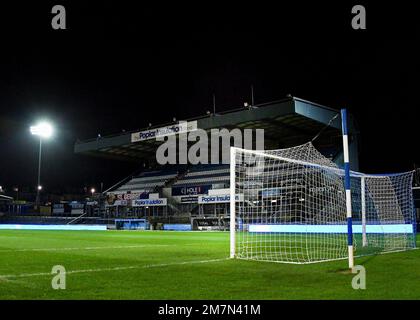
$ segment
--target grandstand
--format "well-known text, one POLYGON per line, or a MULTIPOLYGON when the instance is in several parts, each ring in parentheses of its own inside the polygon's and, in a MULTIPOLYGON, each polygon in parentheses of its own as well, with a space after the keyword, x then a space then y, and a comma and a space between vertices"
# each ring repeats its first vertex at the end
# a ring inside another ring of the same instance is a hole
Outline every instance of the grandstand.
MULTIPOLYGON (((201 217, 214 217, 223 220, 229 213, 228 203, 221 201, 212 202, 212 198, 201 198, 206 196, 227 194, 229 186, 229 164, 167 165, 161 166, 156 163, 156 150, 162 142, 154 139, 154 133, 176 123, 167 123, 144 129, 77 142, 75 146, 75 152, 82 155, 111 158, 117 161, 132 161, 150 163, 150 167, 139 174, 125 178, 97 197, 106 199, 98 212, 103 212, 107 220, 124 217, 147 218, 161 222, 189 222, 201 217)), ((314 144, 323 154, 338 165, 342 163, 342 146, 341 126, 339 118, 335 118, 337 110, 294 97, 289 97, 283 100, 235 109, 215 114, 208 114, 190 119, 184 119, 195 128, 203 129, 209 132, 213 129, 264 129, 264 137, 265 149, 276 149, 299 145, 310 141, 316 136, 314 144)), ((353 170, 358 170, 358 134, 354 120, 351 116, 349 120, 351 165, 353 170)), ((96 205, 101 206, 101 201, 96 205)))
POLYGON ((163 187, 169 181, 177 176, 178 172, 176 171, 156 170, 151 171, 146 171, 142 173, 137 176, 132 178, 126 183, 122 185, 115 190, 115 193, 123 193, 128 191, 140 193, 149 193, 155 190, 160 187, 163 187))
POLYGON ((181 178, 172 185, 177 186, 192 186, 206 184, 214 184, 221 185, 223 189, 223 187, 228 187, 229 183, 229 165, 196 165, 190 170, 181 178))
MULTIPOLYGON (((179 124, 177 123, 165 123, 151 127, 77 142, 74 148, 76 154, 114 159, 124 165, 124 162, 148 163, 149 166, 128 177, 124 177, 102 193, 95 194, 87 201, 80 203, 53 203, 51 211, 42 218, 49 223, 60 223, 56 220, 61 218, 61 223, 100 224, 115 225, 115 219, 148 219, 151 227, 164 228, 163 224, 168 223, 190 224, 199 228, 201 218, 212 218, 214 222, 204 221, 204 225, 212 227, 217 219, 219 226, 229 214, 229 204, 225 197, 229 194, 229 167, 228 163, 212 164, 175 164, 159 165, 156 160, 156 149, 164 142, 155 140, 155 133, 179 124)), ((338 110, 294 97, 289 97, 282 100, 239 108, 214 114, 208 114, 184 120, 188 122, 188 130, 202 129, 209 133, 213 129, 264 129, 264 149, 279 149, 303 144, 316 138, 313 143, 318 150, 331 161, 341 167, 342 159, 342 139, 340 118, 336 117, 338 110)), ((353 170, 358 170, 358 134, 354 120, 351 116, 349 120, 351 165, 353 170)), ((30 219, 28 215, 10 214, 9 221, 19 222, 19 219, 30 219)), ((189 142, 188 148, 193 144, 189 142)))

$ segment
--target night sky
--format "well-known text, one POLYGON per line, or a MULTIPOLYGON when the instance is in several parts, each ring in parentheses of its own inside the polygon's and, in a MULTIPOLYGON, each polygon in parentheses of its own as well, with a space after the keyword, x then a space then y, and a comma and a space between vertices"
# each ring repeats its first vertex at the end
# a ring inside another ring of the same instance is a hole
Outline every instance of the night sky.
POLYGON ((419 90, 419 21, 414 17, 415 9, 405 6, 367 5, 367 30, 352 30, 351 25, 351 5, 306 4, 294 1, 295 5, 275 4, 269 5, 219 4, 202 2, 180 5, 162 3, 135 7, 130 2, 112 1, 91 2, 77 5, 75 1, 32 3, 10 6, 0 5, 0 142, 1 158, 0 185, 9 189, 15 186, 33 188, 36 183, 38 148, 37 139, 29 134, 29 126, 42 117, 55 123, 56 131, 55 138, 44 144, 42 184, 53 192, 67 192, 104 183, 105 188, 136 169, 136 165, 77 155, 73 151, 74 141, 145 127, 148 123, 157 124, 204 114, 212 106, 212 93, 216 94, 217 110, 222 111, 242 106, 244 101, 250 101, 250 84, 254 86, 256 104, 283 98, 288 94, 336 108, 346 107, 355 115, 361 134, 360 157, 361 170, 374 173, 412 170, 415 164, 420 165, 420 153, 417 140, 420 123, 418 94, 419 90), (51 25, 51 7, 56 4, 64 4, 67 12, 67 30, 52 30, 51 25))

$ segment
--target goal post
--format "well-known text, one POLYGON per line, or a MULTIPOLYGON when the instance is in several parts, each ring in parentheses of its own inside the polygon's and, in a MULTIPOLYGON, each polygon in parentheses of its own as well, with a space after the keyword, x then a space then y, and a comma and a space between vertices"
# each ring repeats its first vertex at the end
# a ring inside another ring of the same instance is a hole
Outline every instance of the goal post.
POLYGON ((236 162, 236 148, 231 146, 230 153, 230 258, 235 258, 236 236, 236 217, 235 212, 236 214, 235 203, 235 176, 236 172, 235 168, 236 162))
POLYGON ((361 213, 362 233, 362 243, 363 247, 366 247, 367 245, 366 224, 366 194, 365 181, 365 177, 361 177, 361 213))
POLYGON ((350 269, 352 269, 354 265, 354 253, 353 242, 352 219, 352 214, 351 185, 350 172, 349 149, 348 139, 347 118, 347 110, 342 108, 341 113, 342 126, 343 146, 343 151, 344 169, 345 173, 344 178, 345 187, 346 205, 347 224, 348 230, 348 264, 350 269))
MULTIPOLYGON (((254 151, 231 147, 230 179, 230 258, 289 263, 310 263, 342 259, 349 259, 349 234, 346 193, 345 171, 315 149, 311 143, 285 149, 254 151)), ((383 175, 368 175, 349 170, 351 195, 352 221, 352 241, 354 256, 373 254, 411 249, 415 247, 415 219, 413 215, 412 180, 413 172, 383 175)))

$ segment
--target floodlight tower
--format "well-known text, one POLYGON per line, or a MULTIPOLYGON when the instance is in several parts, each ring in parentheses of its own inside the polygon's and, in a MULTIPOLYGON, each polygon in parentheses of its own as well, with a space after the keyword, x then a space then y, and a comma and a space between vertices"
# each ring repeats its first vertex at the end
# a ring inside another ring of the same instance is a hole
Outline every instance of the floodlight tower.
POLYGON ((40 207, 39 206, 40 196, 40 192, 42 188, 40 181, 41 171, 42 140, 47 139, 51 137, 53 133, 53 128, 50 123, 45 122, 41 122, 34 126, 31 126, 30 129, 31 134, 39 136, 39 147, 38 168, 37 188, 36 201, 36 208, 40 207))

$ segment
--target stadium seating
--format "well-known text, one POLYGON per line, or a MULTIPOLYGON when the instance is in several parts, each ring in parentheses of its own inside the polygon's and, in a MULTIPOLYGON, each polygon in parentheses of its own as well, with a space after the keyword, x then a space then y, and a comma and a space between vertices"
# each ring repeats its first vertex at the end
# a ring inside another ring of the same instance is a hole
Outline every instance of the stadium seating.
POLYGON ((229 184, 229 165, 196 165, 191 169, 180 179, 176 181, 173 185, 176 186, 190 186, 206 184, 229 184))
MULTIPOLYGON (((225 188, 229 187, 230 177, 230 169, 229 165, 193 165, 189 170, 184 166, 171 166, 160 170, 146 171, 137 176, 130 178, 129 181, 118 187, 113 193, 140 193, 144 194, 155 193, 159 193, 162 198, 167 198, 168 204, 168 212, 176 214, 181 213, 198 211, 198 202, 193 202, 179 203, 180 199, 173 199, 170 194, 164 192, 161 188, 168 187, 191 187, 207 185, 211 188, 225 188)), ((207 193, 208 188, 200 191, 207 193)))
POLYGON ((138 176, 134 177, 126 183, 119 187, 116 191, 131 191, 146 192, 150 192, 154 190, 159 187, 163 187, 168 181, 176 177, 178 173, 176 170, 172 169, 161 169, 163 170, 149 171, 144 172, 138 176))

